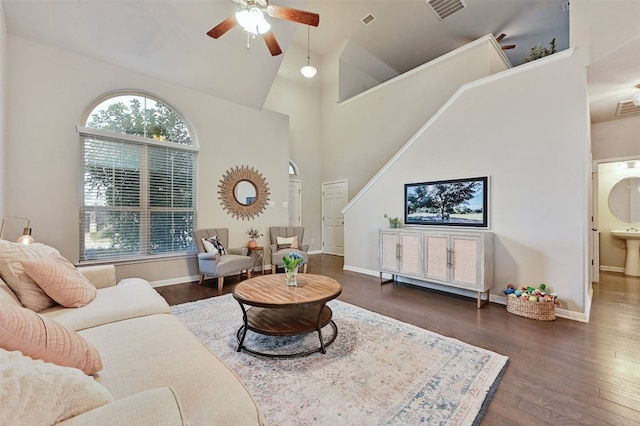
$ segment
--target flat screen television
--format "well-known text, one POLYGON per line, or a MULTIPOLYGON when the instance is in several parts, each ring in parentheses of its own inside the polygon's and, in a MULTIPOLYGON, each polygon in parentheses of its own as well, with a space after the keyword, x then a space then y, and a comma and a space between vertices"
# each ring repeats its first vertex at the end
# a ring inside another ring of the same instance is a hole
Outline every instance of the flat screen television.
POLYGON ((433 225, 483 227, 488 227, 488 177, 477 177, 471 178, 404 184, 404 223, 408 225, 433 225))

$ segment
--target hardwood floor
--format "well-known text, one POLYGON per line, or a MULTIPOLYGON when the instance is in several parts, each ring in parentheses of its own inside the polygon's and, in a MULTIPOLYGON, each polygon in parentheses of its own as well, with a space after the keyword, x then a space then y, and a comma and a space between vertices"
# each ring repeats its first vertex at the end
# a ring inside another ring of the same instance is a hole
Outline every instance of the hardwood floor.
MULTIPOLYGON (((545 322, 523 318, 507 313, 504 305, 488 304, 481 309, 475 308, 475 299, 404 285, 380 284, 378 278, 342 270, 342 257, 326 255, 311 255, 308 272, 329 276, 339 281, 344 288, 339 300, 508 356, 511 360, 481 425, 640 425, 640 293, 640 278, 630 278, 617 273, 602 273, 600 283, 594 285, 594 299, 589 324, 559 318, 555 321, 545 322)), ((244 277, 228 277, 222 292, 218 293, 215 280, 206 280, 203 286, 192 283, 157 288, 171 305, 229 293, 244 277)))

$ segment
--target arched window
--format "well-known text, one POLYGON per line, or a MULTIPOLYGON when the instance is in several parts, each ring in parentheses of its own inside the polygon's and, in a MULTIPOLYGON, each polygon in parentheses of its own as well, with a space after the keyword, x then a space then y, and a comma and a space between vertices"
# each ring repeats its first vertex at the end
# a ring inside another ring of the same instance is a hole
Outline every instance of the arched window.
POLYGON ((142 93, 120 92, 103 97, 89 109, 82 127, 78 127, 82 149, 82 203, 80 215, 80 261, 92 261, 139 258, 152 256, 181 254, 194 252, 193 231, 196 213, 196 180, 197 148, 193 142, 193 133, 181 115, 164 102, 142 93))
POLYGON ((297 165, 291 160, 289 160, 289 175, 298 175, 299 173, 297 165))

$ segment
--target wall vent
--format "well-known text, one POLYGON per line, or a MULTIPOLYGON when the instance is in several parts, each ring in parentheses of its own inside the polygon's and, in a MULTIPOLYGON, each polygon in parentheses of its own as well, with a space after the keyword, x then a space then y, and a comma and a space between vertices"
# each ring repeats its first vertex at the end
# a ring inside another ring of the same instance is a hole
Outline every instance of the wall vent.
POLYGON ((367 25, 376 19, 372 14, 368 14, 368 15, 363 18, 362 17, 362 22, 366 25, 367 25))
POLYGON ((426 0, 431 7, 434 11, 440 20, 442 20, 463 9, 467 6, 462 0, 426 0))
POLYGON ((635 106, 631 100, 627 101, 619 102, 616 111, 615 116, 622 118, 634 115, 640 114, 640 106, 635 106))

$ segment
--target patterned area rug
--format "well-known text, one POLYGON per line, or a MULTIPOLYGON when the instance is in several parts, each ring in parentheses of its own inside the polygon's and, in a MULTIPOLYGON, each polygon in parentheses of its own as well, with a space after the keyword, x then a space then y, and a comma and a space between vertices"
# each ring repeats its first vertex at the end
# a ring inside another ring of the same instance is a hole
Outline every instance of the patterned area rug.
MULTIPOLYGON (((242 322, 241 308, 231 295, 227 295, 175 306, 171 310, 188 328, 241 378, 263 411, 268 425, 472 425, 479 424, 508 362, 507 357, 335 300, 328 303, 339 331, 335 342, 327 347, 327 354, 317 353, 298 358, 265 358, 237 351, 236 333, 242 322)), ((292 338, 261 336, 249 331, 245 343, 250 347, 258 347, 267 351, 291 350, 320 344, 316 333, 292 338)), ((326 341, 333 334, 329 325, 322 329, 326 341)))

